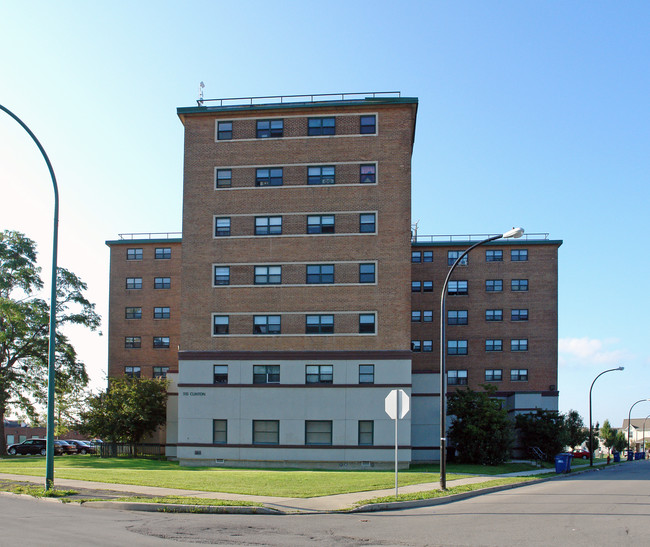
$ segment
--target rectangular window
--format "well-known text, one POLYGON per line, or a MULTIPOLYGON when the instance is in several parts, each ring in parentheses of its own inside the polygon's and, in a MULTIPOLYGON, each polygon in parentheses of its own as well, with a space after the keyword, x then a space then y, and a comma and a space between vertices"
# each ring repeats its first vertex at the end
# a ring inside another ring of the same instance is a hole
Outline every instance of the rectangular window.
POLYGON ((376 181, 376 165, 371 164, 369 165, 360 165, 360 183, 365 184, 374 184, 376 181))
POLYGON ((283 120, 257 120, 256 137, 258 138, 276 138, 283 137, 283 120))
POLYGON ((377 116, 373 115, 360 116, 360 134, 372 134, 376 133, 376 117, 377 116))
POLYGON ((376 229, 376 216, 373 212, 372 214, 360 214, 360 230, 359 228, 360 233, 375 233, 376 229))
POLYGON ((252 443, 259 445, 279 445, 279 420, 253 420, 252 427, 253 425, 252 443))
POLYGON ((254 316, 253 327, 253 334, 281 334, 281 315, 264 315, 262 316, 254 316))
POLYGON ((324 117, 322 118, 309 118, 308 123, 308 136, 335 135, 335 117, 324 117))
POLYGON ((169 370, 169 367, 155 366, 153 368, 153 378, 156 378, 165 379, 169 370))
POLYGON ((333 365, 306 365, 306 384, 333 384, 333 365))
POLYGON ((433 292, 433 282, 431 281, 423 281, 423 292, 433 292))
POLYGON ((513 381, 528 381, 528 369, 512 369, 510 373, 510 380, 513 381))
POLYGON ((502 369, 486 369, 485 374, 485 381, 488 382, 493 382, 502 381, 502 369))
POLYGON ((223 316, 215 315, 213 318, 213 335, 227 335, 229 332, 229 316, 223 316))
POLYGON ((126 366, 125 369, 125 376, 131 378, 140 378, 141 376, 141 367, 137 366, 126 366))
POLYGON ((447 381, 448 385, 467 385, 468 381, 468 374, 467 370, 449 370, 447 376, 447 381))
POLYGON ((528 340, 526 339, 512 339, 511 342, 511 351, 514 352, 519 352, 528 351, 528 340))
POLYGON ((411 256, 411 262, 414 263, 421 263, 422 261, 422 255, 421 251, 412 251, 411 256))
POLYGON ((232 169, 218 169, 216 175, 216 188, 226 188, 232 186, 232 169))
POLYGON ((428 263, 434 262, 433 261, 433 251, 424 251, 423 254, 423 262, 428 263))
POLYGON ((503 261, 503 251, 501 250, 487 250, 485 251, 486 257, 486 262, 499 262, 503 261))
POLYGON ((447 315, 447 325, 468 325, 468 310, 448 310, 447 315))
POLYGON ((171 279, 168 277, 156 277, 154 280, 154 289, 170 289, 171 283, 171 279))
POLYGON ((447 340, 447 355, 468 355, 468 345, 467 340, 447 340))
POLYGON ((503 310, 499 309, 489 309, 485 311, 485 317, 486 321, 502 321, 503 317, 503 310))
POLYGON ((273 216, 269 217, 255 217, 255 235, 278 235, 282 233, 282 216, 273 216))
POLYGON ((422 288, 422 284, 421 281, 412 281, 411 284, 411 292, 421 292, 422 288))
POLYGON ((125 310, 125 319, 141 319, 142 317, 142 308, 138 307, 126 307, 125 310))
POLYGON ((511 291, 516 292, 523 292, 528 291, 528 280, 526 279, 513 279, 511 282, 511 291))
POLYGON ((486 280, 486 292, 501 292, 503 289, 503 281, 499 279, 494 279, 492 280, 486 280))
POLYGON ((308 170, 308 181, 307 181, 309 185, 314 185, 335 184, 335 166, 319 166, 317 167, 309 167, 308 170))
POLYGON ((416 352, 420 352, 421 350, 421 341, 419 340, 411 340, 411 351, 416 352))
MULTIPOLYGON (((452 266, 456 261, 465 251, 447 251, 448 257, 448 266, 452 266)), ((468 255, 465 255, 462 259, 459 264, 461 266, 466 266, 468 263, 468 255)))
POLYGON ((527 261, 528 259, 528 250, 526 249, 514 249, 512 250, 511 251, 511 261, 527 261))
POLYGON ((143 252, 142 248, 130 248, 128 249, 127 250, 127 260, 142 260, 143 256, 143 252))
POLYGON ((307 234, 326 234, 335 233, 335 219, 334 215, 317 215, 311 216, 311 215, 307 217, 307 234))
POLYGON ((154 336, 153 339, 153 348, 160 349, 169 349, 170 345, 170 338, 167 336, 154 336))
POLYGON ((361 446, 372 446, 374 443, 374 421, 370 420, 360 420, 358 423, 358 444, 361 446))
POLYGON ((221 218, 215 218, 215 236, 218 237, 231 236, 231 219, 228 217, 223 217, 221 218))
POLYGON ((411 314, 411 321, 414 322, 421 322, 421 311, 412 311, 411 314))
POLYGON ((423 313, 423 322, 432 322, 433 318, 433 310, 424 310, 423 313))
POLYGON ((280 381, 280 365, 253 365, 253 384, 278 384, 280 381))
POLYGON ((230 285, 230 266, 214 266, 214 285, 230 285))
POLYGON ((511 312, 511 321, 527 321, 528 319, 528 309, 512 309, 511 312))
POLYGON ((330 284, 334 283, 334 265, 307 265, 306 270, 306 282, 309 284, 330 284))
POLYGON ((130 349, 136 349, 141 347, 141 337, 137 336, 133 336, 129 337, 125 337, 125 348, 130 349))
POLYGON ((365 334, 375 333, 375 314, 359 314, 359 333, 367 333, 365 334))
POLYGON ((227 420, 219 420, 215 419, 213 422, 213 444, 227 444, 227 420))
POLYGON ((359 384, 374 384, 374 364, 359 364, 359 384))
POLYGON ((213 370, 213 384, 228 384, 228 365, 214 365, 213 370))
POLYGON ((126 289, 142 289, 142 278, 138 277, 134 277, 136 278, 126 278, 126 289))
POLYGON ((306 334, 330 334, 334 333, 334 315, 306 315, 306 325, 305 330, 306 334))
POLYGON ((232 121, 219 121, 218 124, 217 136, 217 140, 231 140, 233 135, 232 132, 232 121))
POLYGON ((155 259, 162 260, 171 259, 171 248, 167 247, 163 247, 165 248, 155 248, 155 259))
POLYGON ((375 265, 376 264, 372 263, 359 264, 359 283, 375 283, 375 265))
POLYGON ((500 339, 487 339, 485 342, 485 348, 486 352, 498 352, 502 351, 502 340, 500 339))
POLYGON ((468 283, 465 279, 460 281, 449 281, 448 286, 448 295, 468 295, 468 283))
POLYGON ((254 272, 255 277, 254 280, 255 284, 281 284, 281 280, 282 266, 256 266, 254 272))
POLYGON ((432 352, 432 340, 423 340, 422 343, 422 351, 425 352, 432 352))
POLYGON ((256 175, 255 184, 257 187, 270 186, 279 186, 283 185, 283 168, 260 168, 256 170, 256 175))
POLYGON ((305 421, 305 445, 332 445, 332 421, 320 420, 313 420, 311 421, 305 421))
POLYGON ((169 319, 170 317, 170 307, 154 307, 154 319, 169 319))

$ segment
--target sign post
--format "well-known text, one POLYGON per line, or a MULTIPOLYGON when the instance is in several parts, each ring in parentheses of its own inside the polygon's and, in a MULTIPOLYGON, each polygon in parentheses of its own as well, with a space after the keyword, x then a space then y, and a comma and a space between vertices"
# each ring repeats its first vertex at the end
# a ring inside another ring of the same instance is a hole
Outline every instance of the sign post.
POLYGON ((410 407, 410 401, 408 395, 401 389, 392 389, 385 399, 385 411, 390 418, 395 420, 395 496, 397 499, 398 493, 398 421, 403 418, 408 414, 410 407))

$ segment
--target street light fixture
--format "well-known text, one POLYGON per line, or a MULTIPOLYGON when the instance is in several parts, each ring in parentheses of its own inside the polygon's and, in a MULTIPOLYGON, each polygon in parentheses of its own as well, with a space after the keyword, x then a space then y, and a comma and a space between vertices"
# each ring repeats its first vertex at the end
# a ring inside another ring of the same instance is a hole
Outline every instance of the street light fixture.
POLYGON ((524 229, 520 227, 514 228, 502 234, 489 237, 474 244, 464 251, 455 261, 449 270, 445 279, 441 292, 440 335, 440 488, 446 491, 446 390, 447 386, 445 364, 445 308, 447 289, 450 278, 454 270, 466 255, 475 248, 479 246, 498 239, 519 238, 524 234, 524 229))
POLYGON ((594 384, 599 377, 608 372, 615 371, 620 371, 624 370, 624 366, 619 366, 621 367, 606 370, 597 375, 593 381, 590 388, 589 395, 589 421, 590 425, 589 432, 589 440, 590 462, 590 466, 594 467, 593 466, 593 438, 592 405, 592 391, 594 384))
POLYGON ((646 398, 647 399, 643 399, 639 400, 633 404, 630 408, 628 416, 628 433, 627 437, 628 443, 628 460, 629 458, 630 451, 631 429, 631 412, 634 406, 639 403, 642 402, 646 401, 650 401, 650 399, 646 398))

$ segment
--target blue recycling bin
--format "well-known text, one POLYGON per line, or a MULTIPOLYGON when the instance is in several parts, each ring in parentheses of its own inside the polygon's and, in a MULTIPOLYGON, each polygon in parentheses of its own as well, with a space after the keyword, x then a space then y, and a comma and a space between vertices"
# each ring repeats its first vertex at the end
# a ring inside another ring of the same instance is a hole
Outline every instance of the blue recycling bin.
POLYGON ((632 452, 633 451, 628 450, 627 453, 627 461, 632 461, 634 456, 632 452))
POLYGON ((613 460, 616 464, 617 463, 621 461, 621 457, 620 452, 614 452, 613 455, 613 460))
POLYGON ((636 460, 640 460, 642 456, 642 453, 640 452, 635 452, 634 455, 634 459, 636 460))
POLYGON ((570 467, 571 463, 572 455, 568 453, 562 453, 555 456, 555 463, 556 473, 569 473, 571 468, 570 467))

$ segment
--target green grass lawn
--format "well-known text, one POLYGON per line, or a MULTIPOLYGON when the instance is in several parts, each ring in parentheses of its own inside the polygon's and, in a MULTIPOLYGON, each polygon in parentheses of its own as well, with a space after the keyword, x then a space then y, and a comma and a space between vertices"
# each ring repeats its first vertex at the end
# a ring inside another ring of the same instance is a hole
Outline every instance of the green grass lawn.
MULTIPOLYGON (((111 483, 164 487, 203 491, 286 497, 309 497, 392 488, 394 484, 394 471, 313 471, 282 469, 241 469, 218 467, 180 467, 177 462, 154 460, 118 458, 102 458, 80 455, 76 456, 56 457, 55 462, 55 479, 73 479, 111 483)), ((0 473, 45 477, 45 457, 27 456, 0 458, 0 473)), ((499 467, 448 465, 447 481, 473 474, 498 474, 534 468, 526 464, 509 464, 499 467)), ((439 481, 438 466, 415 465, 411 470, 399 472, 399 486, 439 481)))

